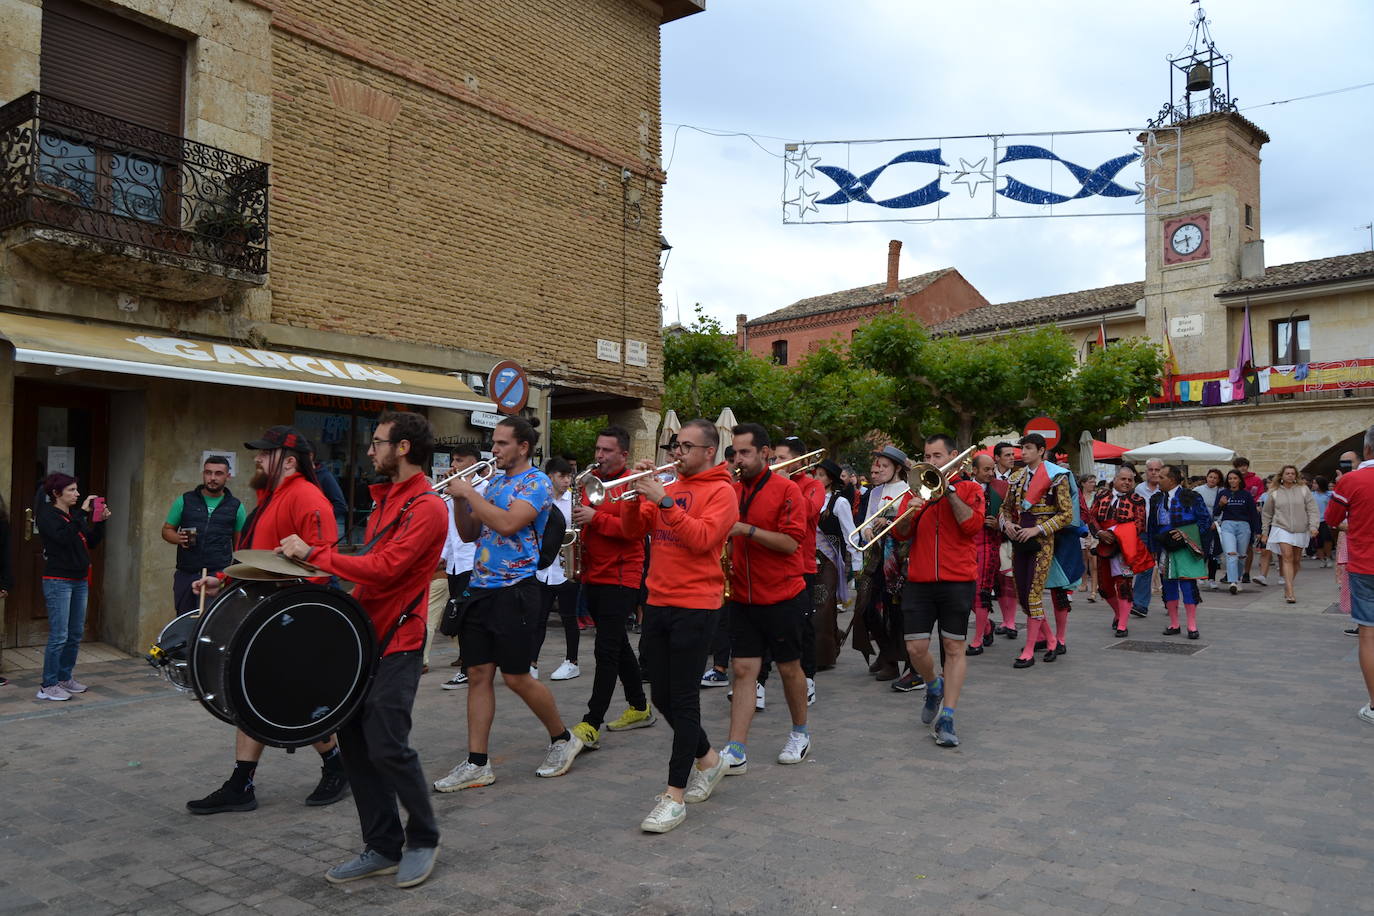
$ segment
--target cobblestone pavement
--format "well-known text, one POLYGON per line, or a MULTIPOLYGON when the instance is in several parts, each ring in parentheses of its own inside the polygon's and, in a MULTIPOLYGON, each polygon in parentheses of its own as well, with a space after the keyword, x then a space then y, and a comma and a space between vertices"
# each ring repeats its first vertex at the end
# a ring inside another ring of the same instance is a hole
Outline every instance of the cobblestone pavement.
MULTIPOLYGON (((301 806, 319 774, 315 753, 269 751, 259 771, 257 812, 189 817, 183 803, 219 785, 231 767, 232 732, 133 660, 78 667, 91 692, 64 704, 36 701, 32 672, 0 692, 0 913, 455 913, 1006 913, 1354 913, 1374 910, 1369 803, 1361 801, 1374 733, 1354 716, 1363 699, 1353 640, 1343 635, 1331 573, 1309 562, 1298 581, 1300 604, 1286 607, 1279 588, 1204 595, 1198 642, 1161 637, 1162 611, 1131 623, 1131 641, 1202 648, 1194 655, 1128 651, 1110 635, 1106 606, 1076 600, 1066 657, 1022 671, 1012 670, 1013 647, 1003 640, 974 660, 958 718, 962 747, 940 750, 919 725, 920 693, 901 695, 872 680, 852 650, 821 678, 812 723, 816 749, 801 767, 773 764, 789 725, 778 688, 754 723, 749 774, 731 778, 674 833, 650 837, 637 828, 666 779, 667 726, 607 735, 561 779, 536 779, 546 740, 536 720, 509 691, 500 690, 492 749, 498 780, 492 787, 434 797, 444 835, 435 876, 419 889, 398 890, 383 878, 333 888, 321 874, 361 846, 351 801, 318 810, 301 806)), ((413 741, 432 780, 464 753, 464 691, 440 691, 453 650, 442 648, 422 683, 413 741)), ((552 685, 569 725, 578 719, 591 687, 589 633, 582 678, 552 685)), ((712 737, 723 741, 727 714, 724 690, 703 690, 704 720, 712 737)), ((543 651, 550 672, 563 649, 556 624, 543 651)))

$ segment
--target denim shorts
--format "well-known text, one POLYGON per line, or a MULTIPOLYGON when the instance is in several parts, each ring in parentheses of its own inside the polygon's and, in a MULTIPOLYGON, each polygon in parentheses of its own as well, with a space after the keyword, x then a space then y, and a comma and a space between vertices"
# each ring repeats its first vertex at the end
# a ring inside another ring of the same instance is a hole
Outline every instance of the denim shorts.
POLYGON ((1374 627, 1374 574, 1365 574, 1349 572, 1348 579, 1351 601, 1351 618, 1359 627, 1374 627))

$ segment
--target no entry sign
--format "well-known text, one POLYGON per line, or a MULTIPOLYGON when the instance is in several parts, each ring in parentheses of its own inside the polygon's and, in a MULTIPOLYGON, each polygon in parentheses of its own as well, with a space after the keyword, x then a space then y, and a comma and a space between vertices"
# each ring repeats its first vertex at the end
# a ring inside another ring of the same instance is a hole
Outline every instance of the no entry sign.
POLYGON ((489 374, 487 385, 487 393, 494 401, 497 411, 509 416, 518 414, 526 405, 529 398, 530 388, 528 378, 524 370, 515 361, 505 360, 495 365, 489 374))
POLYGON ((1040 416, 1029 421, 1023 431, 1023 436, 1037 433, 1045 438, 1047 448, 1052 449, 1059 443, 1061 436, 1061 430, 1058 424, 1047 416, 1040 416))

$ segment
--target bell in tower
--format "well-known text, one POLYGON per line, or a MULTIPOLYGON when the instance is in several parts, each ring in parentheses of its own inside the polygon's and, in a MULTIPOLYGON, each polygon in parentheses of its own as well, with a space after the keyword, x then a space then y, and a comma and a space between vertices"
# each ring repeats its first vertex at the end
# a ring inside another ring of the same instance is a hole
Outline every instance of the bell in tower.
POLYGON ((1229 73, 1229 56, 1219 52, 1210 33, 1210 23, 1198 0, 1192 0, 1197 9, 1191 24, 1189 39, 1181 51, 1169 59, 1170 71, 1169 99, 1150 123, 1151 127, 1174 125, 1200 115, 1237 110, 1237 100, 1230 94, 1229 73), (1176 96, 1176 85, 1181 82, 1183 93, 1176 96))

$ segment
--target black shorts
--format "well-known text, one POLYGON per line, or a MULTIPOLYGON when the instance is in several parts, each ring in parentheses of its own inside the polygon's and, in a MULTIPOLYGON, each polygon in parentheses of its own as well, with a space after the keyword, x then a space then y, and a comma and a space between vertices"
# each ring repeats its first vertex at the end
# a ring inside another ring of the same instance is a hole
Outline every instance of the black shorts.
POLYGON ((920 583, 907 581, 904 586, 901 601, 904 623, 904 639, 909 640, 931 639, 937 626, 943 639, 966 640, 968 631, 968 619, 972 608, 976 585, 973 581, 920 583))
POLYGON ((540 585, 533 575, 509 586, 491 589, 469 588, 462 609, 460 637, 464 664, 467 668, 495 663, 503 674, 528 674, 530 669, 531 640, 534 627, 541 621, 542 599, 540 585))
POLYGON ((801 653, 801 630, 803 617, 811 610, 809 590, 803 588, 798 595, 779 603, 770 605, 758 605, 728 602, 728 620, 732 655, 737 658, 762 658, 766 650, 776 664, 799 660, 801 653))

